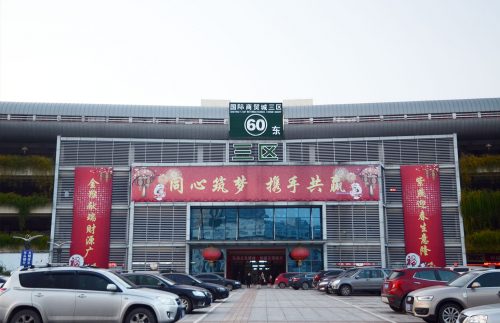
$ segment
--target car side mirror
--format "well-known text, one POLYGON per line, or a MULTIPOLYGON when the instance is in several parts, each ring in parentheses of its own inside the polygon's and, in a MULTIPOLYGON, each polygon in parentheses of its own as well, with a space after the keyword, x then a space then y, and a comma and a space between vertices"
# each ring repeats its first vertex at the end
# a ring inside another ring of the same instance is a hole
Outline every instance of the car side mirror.
POLYGON ((481 284, 480 283, 476 281, 477 282, 473 282, 471 286, 472 289, 473 287, 473 289, 481 287, 481 284))
POLYGON ((167 286, 163 283, 161 282, 157 284, 159 285, 158 286, 162 288, 166 287, 167 286))
POLYGON ((353 278, 358 279, 361 277, 358 275, 357 275, 353 278))
POLYGON ((116 285, 114 284, 107 284, 106 289, 108 291, 112 292, 116 292, 118 289, 116 285))

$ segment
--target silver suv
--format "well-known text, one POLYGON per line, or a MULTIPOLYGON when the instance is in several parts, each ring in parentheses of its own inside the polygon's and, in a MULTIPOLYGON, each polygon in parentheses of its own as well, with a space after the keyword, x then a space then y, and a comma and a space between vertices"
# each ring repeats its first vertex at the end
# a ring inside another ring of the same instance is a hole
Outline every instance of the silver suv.
POLYGON ((475 270, 458 277, 445 286, 437 286, 420 289, 409 293, 406 299, 406 312, 423 319, 427 322, 455 323, 462 309, 482 305, 500 303, 500 270, 475 270))
POLYGON ((117 274, 103 269, 66 267, 51 267, 24 270, 13 272, 10 278, 0 290, 0 323, 28 322, 37 323, 57 321, 64 322, 117 322, 121 323, 144 322, 175 322, 184 315, 184 308, 176 294, 144 288, 138 288, 117 274))
POLYGON ((344 272, 335 279, 331 281, 328 286, 328 293, 336 293, 342 296, 349 296, 351 293, 361 291, 380 292, 382 286, 384 281, 389 274, 390 270, 378 268, 370 268, 367 267, 361 268, 350 269, 344 272))

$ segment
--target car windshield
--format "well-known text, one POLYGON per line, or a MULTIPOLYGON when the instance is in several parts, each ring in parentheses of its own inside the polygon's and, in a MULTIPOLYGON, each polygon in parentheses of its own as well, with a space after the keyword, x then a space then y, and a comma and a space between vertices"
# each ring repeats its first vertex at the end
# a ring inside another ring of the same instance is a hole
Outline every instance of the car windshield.
POLYGON ((193 280, 197 283, 203 283, 202 281, 195 277, 190 275, 185 275, 188 277, 193 280))
POLYGON ((110 272, 111 274, 115 276, 116 279, 120 280, 120 281, 127 289, 131 289, 138 288, 135 284, 126 277, 123 276, 119 274, 114 272, 110 272))
POLYGON ((390 280, 398 278, 404 276, 404 271, 394 270, 396 271, 392 271, 392 272, 388 278, 390 280))
POLYGON ((162 281, 166 282, 168 285, 173 286, 171 285, 175 285, 178 284, 174 281, 170 279, 163 276, 161 276, 162 281))
POLYGON ((480 273, 481 272, 471 272, 467 273, 462 275, 463 276, 458 276, 453 280, 448 283, 448 286, 457 287, 462 287, 466 286, 469 282, 477 277, 480 273))

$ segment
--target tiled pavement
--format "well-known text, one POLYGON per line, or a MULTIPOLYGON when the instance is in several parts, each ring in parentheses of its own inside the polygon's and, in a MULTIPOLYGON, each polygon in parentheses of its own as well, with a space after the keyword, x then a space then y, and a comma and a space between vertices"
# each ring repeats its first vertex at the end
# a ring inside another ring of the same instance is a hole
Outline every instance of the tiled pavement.
POLYGON ((222 302, 216 301, 210 308, 197 310, 180 321, 184 323, 210 323, 233 322, 269 323, 280 322, 306 322, 310 323, 319 322, 343 322, 347 323, 370 322, 405 323, 414 322, 422 323, 422 320, 403 314, 394 313, 387 305, 382 303, 379 296, 365 295, 346 297, 332 296, 312 290, 275 289, 269 288, 258 289, 254 288, 248 289, 244 288, 232 292, 229 298, 222 302))

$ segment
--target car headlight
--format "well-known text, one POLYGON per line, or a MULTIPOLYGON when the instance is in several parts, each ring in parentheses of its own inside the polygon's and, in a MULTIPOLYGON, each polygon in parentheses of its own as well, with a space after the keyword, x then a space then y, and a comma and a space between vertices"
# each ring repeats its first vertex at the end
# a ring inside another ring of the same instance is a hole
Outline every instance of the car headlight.
POLYGON ((221 292, 224 292, 226 289, 222 287, 218 287, 217 290, 221 292))
POLYGON ((192 290, 192 294, 195 296, 202 297, 206 295, 202 292, 200 291, 195 291, 197 290, 193 291, 192 290))
POLYGON ((474 315, 469 317, 464 320, 464 323, 487 323, 488 321, 488 316, 486 315, 474 315))
POLYGON ((155 298, 161 303, 167 305, 177 305, 176 299, 168 297, 163 297, 159 296, 155 298))
POLYGON ((340 280, 335 280, 331 282, 331 286, 335 286, 339 284, 340 282, 340 280))
POLYGON ((433 296, 416 296, 416 299, 419 301, 431 301, 433 300, 433 296))

